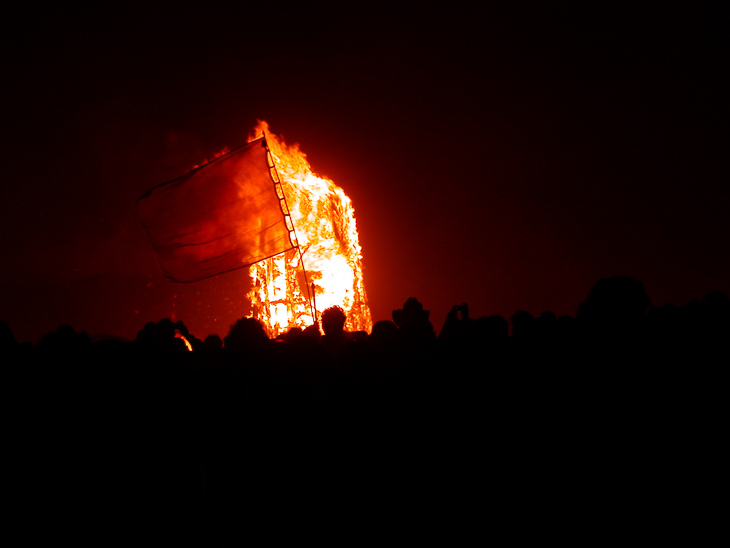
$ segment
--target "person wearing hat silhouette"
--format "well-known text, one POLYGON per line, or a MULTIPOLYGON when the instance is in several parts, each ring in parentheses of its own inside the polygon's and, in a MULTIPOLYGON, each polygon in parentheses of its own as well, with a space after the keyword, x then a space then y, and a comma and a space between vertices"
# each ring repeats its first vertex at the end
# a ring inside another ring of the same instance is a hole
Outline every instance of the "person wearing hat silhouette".
POLYGON ((429 319, 430 311, 423 309, 423 305, 415 298, 412 297, 407 299, 402 309, 394 310, 392 314, 394 322, 399 328, 399 335, 402 342, 417 344, 429 344, 435 340, 435 333, 432 325, 429 319))

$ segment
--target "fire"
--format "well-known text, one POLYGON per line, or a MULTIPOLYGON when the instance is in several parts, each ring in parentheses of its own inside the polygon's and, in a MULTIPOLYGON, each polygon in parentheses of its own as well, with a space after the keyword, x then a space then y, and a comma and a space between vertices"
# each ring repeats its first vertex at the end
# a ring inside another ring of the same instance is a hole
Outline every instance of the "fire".
POLYGON ((181 339, 184 343, 188 351, 193 351, 192 345, 191 344, 185 336, 177 329, 175 329, 175 333, 174 337, 177 338, 181 339))
POLYGON ((317 313, 336 305, 342 307, 347 316, 346 329, 371 331, 372 323, 363 281, 361 252, 353 207, 349 198, 333 181, 313 173, 304 153, 300 151, 298 145, 289 146, 270 131, 266 121, 259 121, 249 138, 249 142, 264 134, 279 176, 301 251, 307 282, 300 264, 300 253, 295 249, 250 266, 250 273, 254 286, 249 295, 255 317, 262 321, 272 337, 294 326, 305 327, 314 321, 307 297, 313 286, 317 313))

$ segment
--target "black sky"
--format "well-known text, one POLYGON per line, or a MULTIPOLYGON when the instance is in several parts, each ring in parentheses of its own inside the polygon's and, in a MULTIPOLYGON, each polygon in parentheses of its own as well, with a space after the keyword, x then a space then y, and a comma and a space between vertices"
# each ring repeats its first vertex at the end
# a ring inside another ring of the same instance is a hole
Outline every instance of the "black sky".
POLYGON ((417 296, 431 312, 437 329, 453 303, 469 302, 474 315, 551 311, 572 314, 597 278, 620 274, 641 279, 655 304, 683 304, 716 288, 730 293, 729 206, 728 16, 708 6, 620 3, 560 8, 522 4, 504 8, 454 2, 432 7, 404 8, 370 5, 327 7, 250 5, 226 2, 160 2, 152 4, 5 8, 3 38, 3 195, 0 218, 4 243, 0 312, 20 339, 33 340, 66 321, 93 334, 109 333, 132 337, 147 321, 175 315, 202 337, 214 331, 224 335, 230 323, 245 312, 246 272, 230 273, 199 284, 180 286, 165 282, 135 214, 134 202, 146 189, 177 176, 221 148, 241 145, 258 117, 289 142, 298 142, 316 171, 333 179, 353 199, 363 248, 366 283, 374 319, 385 319, 410 296, 417 296))

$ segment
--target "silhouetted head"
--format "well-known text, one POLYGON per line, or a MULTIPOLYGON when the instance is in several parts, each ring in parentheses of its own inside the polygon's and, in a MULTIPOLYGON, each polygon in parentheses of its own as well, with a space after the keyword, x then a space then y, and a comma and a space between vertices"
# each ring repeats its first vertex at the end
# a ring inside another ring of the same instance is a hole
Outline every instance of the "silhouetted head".
POLYGON ((381 320, 376 322, 373 326, 371 333, 371 338, 380 339, 390 339, 395 337, 397 333, 397 326, 393 322, 386 320, 381 320))
POLYGON ((435 332, 431 323, 428 319, 430 314, 429 310, 424 310, 422 304, 415 298, 409 298, 405 303, 402 310, 394 310, 392 313, 394 322, 398 327, 398 333, 399 343, 422 352, 426 351, 436 340, 435 332))
POLYGON ((75 329, 72 326, 67 324, 63 324, 58 327, 55 332, 57 336, 61 339, 72 340, 76 335, 75 329))
POLYGON ((306 327, 303 331, 303 335, 312 339, 316 341, 319 341, 321 337, 321 333, 320 331, 318 322, 315 323, 306 327))
POLYGON ((256 319, 251 317, 245 317, 240 319, 232 325, 228 334, 224 340, 224 347, 228 350, 237 351, 246 350, 257 347, 269 340, 269 339, 263 324, 256 319))
POLYGON ((513 330, 512 331, 513 337, 520 338, 529 338, 533 337, 535 320, 534 316, 527 311, 519 310, 511 317, 511 321, 513 330))
POLYGON ((579 307, 577 318, 584 323, 600 325, 618 325, 633 326, 642 320, 647 310, 651 305, 651 301, 641 282, 632 278, 620 276, 601 279, 592 287, 586 299, 579 307))
POLYGON ((342 308, 338 306, 334 306, 327 309, 322 313, 321 318, 322 327, 324 331, 325 335, 335 335, 343 332, 346 320, 346 316, 342 308))
POLYGON ((489 316, 483 316, 476 320, 473 328, 473 332, 477 339, 493 342, 507 339, 509 335, 509 324, 506 319, 499 315, 493 315, 489 316))
POLYGON ((290 328, 282 338, 285 340, 289 340, 303 335, 303 329, 300 327, 297 326, 290 328))
POLYGON ((175 331, 177 328, 176 324, 169 318, 163 318, 157 323, 156 328, 157 333, 160 338, 175 338, 175 331))
POLYGON ((392 321, 382 320, 376 322, 373 326, 371 333, 367 340, 379 348, 394 346, 396 344, 398 335, 398 328, 392 321))
POLYGON ((72 352, 79 351, 90 346, 92 342, 85 331, 77 333, 71 325, 63 324, 58 327, 55 331, 45 334, 38 343, 37 347, 45 351, 60 352, 72 352))
POLYGON ((216 334, 211 334, 206 337, 204 341, 204 345, 206 350, 215 351, 220 351, 223 346, 223 342, 220 336, 216 334))
POLYGON ((398 327, 403 327, 403 325, 420 323, 428 321, 430 313, 430 311, 423 309, 423 305, 415 298, 412 297, 407 299, 402 309, 392 311, 393 320, 398 327))

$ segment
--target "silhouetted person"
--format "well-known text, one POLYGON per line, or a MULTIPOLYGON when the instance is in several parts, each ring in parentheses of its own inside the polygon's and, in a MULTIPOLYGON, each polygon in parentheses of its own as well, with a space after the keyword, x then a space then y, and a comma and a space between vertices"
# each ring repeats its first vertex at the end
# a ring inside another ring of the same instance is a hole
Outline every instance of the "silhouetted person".
POLYGON ((434 343, 436 336, 432 325, 429 319, 430 311, 424 309, 422 304, 416 298, 410 297, 405 303, 402 309, 392 311, 393 320, 399 329, 398 332, 400 343, 412 347, 421 347, 420 350, 427 351, 429 346, 434 343))
POLYGON ((642 282, 628 277, 616 276, 610 278, 600 279, 591 289, 585 301, 579 306, 577 319, 589 336, 603 338, 619 337, 623 338, 637 332, 644 323, 645 314, 651 305, 651 301, 645 290, 642 282))
POLYGON ((542 343, 549 343, 555 340, 557 328, 557 320, 555 314, 550 311, 545 311, 536 319, 534 325, 536 338, 542 343))
POLYGON ((519 310, 511 317, 512 329, 512 336, 516 339, 522 341, 530 341, 534 340, 536 331, 535 326, 535 319, 533 315, 526 311, 519 310))
POLYGON ((55 332, 46 334, 38 343, 37 348, 42 351, 51 353, 68 355, 71 354, 77 354, 82 351, 88 349, 91 345, 90 337, 84 331, 77 333, 72 326, 65 324, 58 327, 55 332))
POLYGON ((219 545, 218 524, 267 519, 278 524, 301 515, 316 523, 324 515, 368 515, 374 502, 398 518, 411 509, 415 516, 440 518, 439 512, 482 507, 486 495, 516 510, 515 501, 524 499, 542 513, 560 492, 591 510, 606 496, 607 509, 626 502, 638 485, 641 503, 665 500, 714 500, 710 493, 724 467, 721 448, 730 332, 730 299, 720 291, 681 306, 652 307, 640 281, 617 277, 599 281, 591 290, 576 319, 545 312, 537 319, 523 310, 513 315, 514 337, 508 337, 509 322, 497 315, 471 320, 465 305, 454 306, 438 342, 426 309, 413 297, 387 321, 376 321, 371 334, 345 332, 346 314, 337 306, 322 313, 323 337, 317 324, 289 331, 285 340, 271 342, 261 322, 246 317, 233 324, 224 342, 216 335, 208 336, 199 351, 188 352, 180 336, 198 345, 183 323, 166 319, 146 324, 133 343, 107 339, 90 345, 88 337, 65 324, 43 337, 36 347, 19 348, 7 323, 0 322, 0 361, 10 378, 11 409, 19 410, 6 446, 21 448, 14 487, 25 501, 38 500, 53 513, 78 511, 68 500, 90 499, 101 513, 124 514, 133 505, 154 517, 161 507, 170 507, 193 523, 202 517, 211 537, 194 545, 219 545))
POLYGON ((312 339, 318 342, 320 341, 322 335, 319 326, 318 322, 315 322, 311 325, 306 327, 303 331, 303 335, 312 339))
POLYGON ((331 352, 336 352, 343 347, 349 339, 343 328, 346 322, 346 316, 342 308, 338 306, 334 306, 327 309, 322 313, 321 318, 322 327, 324 331, 324 335, 321 341, 325 348, 331 352))
POLYGON ((216 334, 212 334, 207 336, 204 341, 204 344, 207 351, 212 352, 217 352, 223 349, 223 342, 220 336, 216 334))
POLYGON ((299 337, 303 335, 303 329, 300 327, 297 326, 290 328, 282 338, 285 340, 290 340, 294 338, 299 337))
POLYGON ((488 345, 497 345, 501 346, 505 344, 509 336, 509 324, 506 319, 499 315, 492 315, 479 318, 473 323, 472 336, 475 342, 479 342, 488 345))
POLYGON ((142 330, 138 333, 136 341, 143 348, 157 354, 172 355, 181 352, 187 352, 188 348, 183 339, 179 337, 181 327, 184 332, 188 331, 181 322, 175 323, 168 318, 163 318, 158 323, 148 322, 142 330))
POLYGON ((439 340, 450 345, 458 345, 463 347, 466 343, 471 334, 470 332, 473 325, 473 321, 469 316, 469 312, 467 302, 462 304, 453 306, 451 310, 447 315, 443 326, 439 336, 439 340))
POLYGON ((240 319, 232 325, 228 334, 224 339, 224 349, 228 352, 236 354, 243 353, 260 349, 269 339, 263 324, 257 319, 250 317, 245 317, 240 319))
POLYGON ((371 333, 368 338, 369 341, 378 352, 384 353, 388 353, 392 352, 396 345, 397 341, 397 334, 398 328, 392 321, 382 320, 376 322, 373 326, 371 333))

